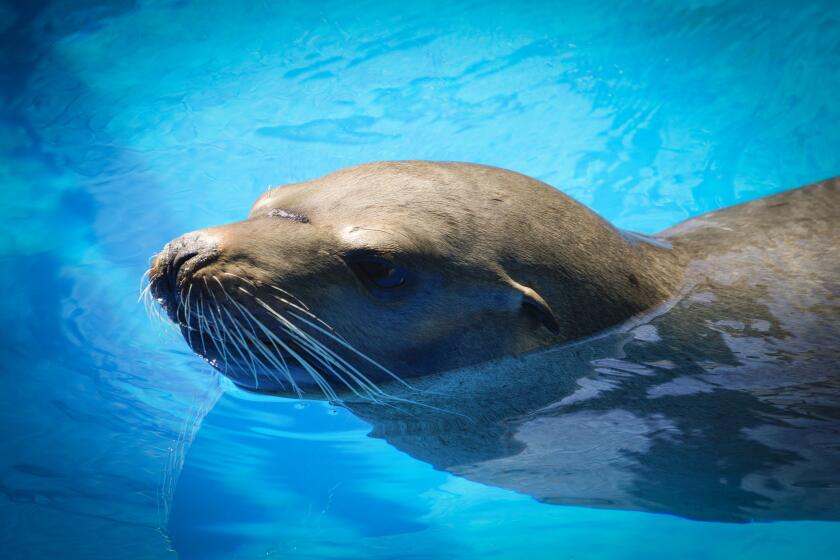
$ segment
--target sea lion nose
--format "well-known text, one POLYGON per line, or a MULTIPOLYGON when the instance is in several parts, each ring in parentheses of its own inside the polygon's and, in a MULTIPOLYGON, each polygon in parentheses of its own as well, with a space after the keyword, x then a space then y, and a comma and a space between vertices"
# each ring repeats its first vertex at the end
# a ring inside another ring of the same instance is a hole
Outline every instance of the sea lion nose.
POLYGON ((216 258, 219 251, 219 244, 217 238, 202 232, 191 232, 169 242, 155 260, 150 275, 152 279, 152 289, 156 297, 166 299, 173 299, 177 297, 178 288, 195 272, 216 258))

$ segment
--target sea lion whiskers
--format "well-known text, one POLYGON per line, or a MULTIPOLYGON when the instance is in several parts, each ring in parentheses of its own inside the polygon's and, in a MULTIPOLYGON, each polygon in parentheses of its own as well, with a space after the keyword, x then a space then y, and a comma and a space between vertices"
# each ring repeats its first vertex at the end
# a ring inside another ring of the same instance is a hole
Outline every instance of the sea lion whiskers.
MULTIPOLYGON (((307 365, 301 364, 313 378, 313 380, 324 393, 331 402, 338 402, 338 397, 331 389, 326 381, 314 368, 310 369, 307 365)), ((303 392, 290 376, 290 380, 294 387, 297 396, 302 398, 303 392)), ((252 337, 254 344, 264 348, 265 344, 264 342, 255 337, 252 337)), ((272 346, 277 350, 276 344, 272 340, 272 346)), ((282 357, 282 353, 278 352, 277 355, 282 357)), ((266 356, 270 358, 270 354, 266 352, 266 356)), ((310 349, 309 353, 312 353, 310 349)))
MULTIPOLYGON (((290 385, 294 393, 298 398, 302 398, 304 393, 291 376, 288 367, 280 352, 272 353, 267 347, 264 341, 260 340, 253 332, 244 332, 251 344, 268 360, 269 364, 273 365, 282 373, 284 378, 290 385), (283 360, 278 362, 278 357, 283 360)), ((279 384, 283 385, 284 381, 279 378, 270 368, 266 367, 267 374, 279 384)), ((277 351, 276 346, 272 343, 273 348, 277 351)))
POLYGON ((177 329, 175 323, 166 315, 162 311, 162 303, 160 298, 156 297, 152 290, 152 286, 161 276, 160 271, 153 275, 152 268, 146 270, 144 274, 141 278, 141 283, 145 278, 146 282, 146 286, 141 292, 141 297, 145 298, 144 305, 147 314, 158 327, 158 332, 164 335, 181 334, 177 329))
MULTIPOLYGON (((279 322, 284 332, 293 338, 308 354, 331 372, 338 380, 359 397, 378 402, 382 397, 390 398, 369 379, 346 361, 289 320, 264 301, 240 286, 239 290, 255 300, 259 305, 267 310, 272 317, 279 322), (345 375, 358 385, 359 389, 346 379, 345 375)), ((232 303, 235 305, 271 339, 275 338, 274 334, 248 310, 232 299, 232 303)), ((332 329, 329 325, 319 318, 297 305, 282 298, 277 298, 282 302, 313 317, 313 319, 327 328, 332 329)), ((306 323, 317 327, 318 330, 336 339, 334 335, 319 327, 311 321, 303 319, 306 323)), ((297 297, 279 288, 274 287, 279 291, 288 295, 295 300, 300 301, 297 297)), ((246 282, 253 286, 253 282, 246 282)))
MULTIPOLYGON (((394 407, 396 403, 410 404, 445 414, 452 414, 472 421, 472 418, 445 408, 438 407, 411 399, 396 396, 384 391, 359 370, 331 349, 283 317, 275 316, 277 320, 284 320, 283 325, 293 328, 294 332, 285 331, 294 337, 298 333, 307 339, 296 338, 297 342, 308 345, 314 344, 317 350, 330 360, 332 365, 325 364, 322 357, 312 355, 321 363, 328 367, 332 372, 337 374, 334 367, 339 366, 365 390, 365 394, 361 394, 341 377, 336 375, 356 396, 376 404, 394 407)), ((413 392, 420 392, 428 394, 443 394, 438 392, 418 389, 382 366, 371 358, 360 352, 338 336, 327 332, 296 314, 290 313, 294 317, 334 340, 349 350, 387 373, 403 386, 413 392)), ((254 298, 262 305, 268 305, 258 298, 254 298)), ((276 311, 266 307, 269 312, 276 311)), ((262 323, 255 319, 263 329, 262 323)), ((268 335, 272 335, 269 330, 268 335)))
POLYGON ((269 287, 297 301, 300 306, 308 312, 309 312, 309 307, 302 301, 300 299, 289 292, 273 284, 265 284, 269 287))
MULTIPOLYGON (((280 288, 273 284, 260 282, 262 284, 283 294, 289 298, 295 300, 294 302, 279 296, 273 295, 274 298, 288 306, 298 310, 321 324, 328 329, 332 331, 334 330, 331 326, 312 313, 307 305, 301 300, 289 292, 280 288)), ((254 288, 258 288, 257 283, 239 275, 228 272, 223 272, 222 274, 235 278, 247 283, 254 288)))
MULTIPOLYGON (((288 379, 296 393, 300 396, 303 392, 294 381, 285 360, 277 347, 278 343, 283 349, 294 357, 306 371, 331 402, 337 402, 339 399, 326 381, 304 358, 300 356, 284 342, 272 333, 243 306, 230 295, 218 278, 214 276, 213 278, 217 283, 229 302, 235 306, 243 316, 247 318, 263 332, 269 339, 283 362, 284 366, 281 370, 288 379)), ((268 358, 270 355, 263 342, 253 332, 252 341, 268 358)), ((275 380, 282 383, 279 379, 272 375, 275 380)), ((235 318, 231 317, 234 321, 238 322, 235 318)), ((243 290, 245 294, 249 292, 243 290)), ((271 373, 270 369, 266 369, 271 373)))
MULTIPOLYGON (((204 313, 199 316, 199 320, 203 322, 206 328, 208 336, 216 349, 217 355, 223 362, 223 373, 227 373, 229 364, 229 356, 225 344, 225 340, 220 338, 221 333, 217 330, 215 335, 213 332, 214 322, 208 320, 204 313)), ((202 301, 202 311, 204 311, 203 299, 202 301)))
MULTIPOLYGON (((344 347, 381 370, 390 376, 400 384, 410 391, 420 393, 441 395, 446 394, 436 391, 422 390, 415 387, 368 356, 359 351, 339 336, 329 332, 324 331, 317 326, 303 318, 293 313, 289 313, 296 318, 302 321, 323 334, 331 338, 344 347)), ((418 406, 446 414, 452 414, 472 421, 472 418, 445 408, 438 407, 414 400, 392 395, 384 391, 379 387, 374 385, 377 392, 388 401, 399 402, 418 406)), ((347 366, 351 368, 369 382, 368 378, 362 374, 359 370, 350 364, 340 356, 318 342, 323 349, 347 366)), ((389 404, 388 402, 371 399, 377 404, 389 404)))
MULTIPOLYGON (((273 340, 269 339, 269 342, 276 353, 271 353, 263 341, 256 337, 251 337, 254 343, 258 345, 257 347, 264 356, 280 370, 291 386, 297 397, 301 397, 303 392, 294 380, 284 357, 282 353, 273 340)), ((242 310, 237 302, 228 296, 231 302, 236 306, 242 315, 242 310)), ((283 382, 268 370, 271 377, 280 383, 283 382)), ((264 326, 257 321, 256 326, 264 331, 264 326)), ((256 334, 251 328, 252 333, 256 334)))
MULTIPOLYGON (((225 344, 226 340, 220 330, 218 325, 213 321, 208 320, 205 314, 202 314, 201 318, 204 322, 211 339, 217 351, 217 355, 223 359, 225 364, 225 368, 226 372, 229 361, 229 356, 225 344), (212 333, 215 328, 215 335, 212 333)), ((203 279, 205 285, 205 289, 209 294, 209 287, 205 278, 203 279)), ((208 312, 212 312, 212 309, 208 300, 207 305, 208 312)), ((203 302, 202 298, 202 311, 204 311, 203 302)))
MULTIPOLYGON (((147 315, 163 326, 173 328, 179 326, 187 330, 186 337, 190 347, 196 346, 195 338, 197 333, 202 351, 206 356, 208 347, 207 338, 219 357, 213 364, 220 366, 223 373, 227 371, 234 354, 241 358, 253 377, 255 388, 259 388, 259 376, 263 371, 280 384, 288 383, 295 395, 302 397, 304 392, 293 378, 281 352, 281 348, 296 358, 328 399, 333 403, 341 400, 320 373, 301 355, 280 340, 259 320, 231 296, 217 277, 211 277, 219 286, 226 299, 220 301, 210 287, 206 278, 202 278, 205 289, 198 292, 198 300, 194 295, 193 284, 181 286, 178 291, 178 301, 174 317, 177 323, 162 313, 161 307, 151 291, 152 272, 148 269, 140 280, 145 283, 139 295, 147 315), (229 303, 233 305, 245 321, 237 319, 228 308, 229 303), (267 343, 258 336, 256 328, 268 339, 267 343), (204 297, 205 292, 212 298, 212 302, 204 297)), ((309 356, 325 368, 358 397, 375 402, 391 398, 362 373, 309 334, 303 331, 259 298, 255 298, 263 306, 270 310, 272 315, 309 356)), ((291 309, 294 317, 371 362, 376 363, 362 354, 333 332, 331 326, 310 312, 308 307, 296 296, 276 286, 265 284, 287 297, 271 296, 291 309)), ((224 273, 255 287, 255 283, 234 273, 224 273)), ((245 294, 254 297, 247 289, 239 288, 245 294)))
POLYGON ((150 321, 151 320, 155 319, 155 314, 153 313, 151 303, 152 303, 151 290, 151 285, 147 280, 149 272, 147 271, 141 280, 141 290, 138 298, 138 302, 142 302, 146 314, 150 321), (144 281, 146 285, 143 285, 144 281))
POLYGON ((145 308, 147 293, 150 291, 151 287, 149 280, 151 275, 150 269, 147 269, 142 275, 140 279, 140 291, 137 302, 143 302, 145 308))
POLYGON ((229 363, 233 357, 227 349, 229 345, 235 345, 234 341, 230 340, 221 329, 222 326, 218 324, 215 313, 213 313, 212 306, 208 303, 206 312, 202 317, 206 324, 210 339, 217 351, 217 355, 224 361, 226 371, 229 363))
MULTIPOLYGON (((273 380, 282 384, 283 382, 263 360, 255 354, 248 343, 243 337, 247 337, 252 345, 267 359, 280 370, 295 392, 298 396, 302 393, 292 377, 291 376, 282 354, 278 354, 283 362, 279 363, 266 348, 264 343, 257 336, 252 326, 247 326, 233 316, 225 306, 223 310, 236 331, 239 335, 239 340, 245 347, 248 352, 263 368, 273 380)), ((225 292, 226 300, 237 306, 236 302, 225 292)), ((257 389, 259 385, 255 383, 257 389)))
MULTIPOLYGON (((324 321, 306 309, 300 307, 294 304, 286 299, 276 295, 272 295, 273 298, 282 303, 288 306, 298 310, 302 312, 325 327, 331 331, 334 331, 333 327, 332 327, 324 321)), ((270 288, 275 286, 269 285, 270 288)))
POLYGON ((207 355, 206 348, 205 337, 210 335, 205 332, 204 328, 205 320, 202 313, 204 308, 203 301, 203 294, 199 292, 199 306, 202 312, 197 312, 196 316, 198 320, 199 337, 201 341, 203 354, 201 355, 207 355))
POLYGON ((290 332, 298 344, 304 347, 311 356, 327 369, 353 393, 357 396, 379 403, 377 395, 387 396, 368 379, 359 373, 355 374, 355 368, 350 367, 337 356, 307 333, 290 332), (342 370, 358 385, 359 389, 343 377, 342 370))
MULTIPOLYGON (((284 376, 290 384, 297 395, 300 396, 302 392, 294 381, 290 374, 288 367, 281 353, 277 352, 276 356, 267 351, 263 342, 256 337, 253 327, 249 327, 250 332, 244 330, 245 326, 239 321, 226 309, 224 310, 230 321, 237 323, 243 329, 242 331, 265 357, 282 372, 284 376)), ((222 285, 221 287, 225 296, 226 300, 235 305, 238 304, 229 295, 222 285)), ((271 378, 280 383, 284 383, 266 366, 266 370, 271 378)), ((267 365, 257 356, 258 361, 264 366, 267 365)), ((219 281, 214 277, 217 282, 219 281)))
MULTIPOLYGON (((316 344, 318 349, 334 363, 348 373, 359 385, 364 387, 369 391, 371 396, 375 394, 387 398, 393 398, 383 391, 365 375, 339 355, 332 350, 328 348, 309 334, 295 327, 297 331, 316 344)), ((294 315, 296 318, 301 319, 298 315, 294 315)), ((303 321, 311 325, 309 321, 303 321)))
MULTIPOLYGON (((267 347, 266 344, 252 332, 246 333, 251 342, 264 357, 281 372, 297 397, 301 398, 304 392, 300 388, 291 375, 287 364, 282 354, 272 340, 270 342, 276 353, 272 353, 267 347)), ((282 385, 283 381, 276 376, 270 369, 267 369, 269 376, 282 385)))
POLYGON ((362 398, 367 398, 376 402, 378 401, 375 395, 390 398, 387 394, 382 391, 368 378, 357 369, 342 359, 329 349, 293 324, 261 299, 255 297, 256 302, 267 310, 283 327, 285 331, 297 340, 306 344, 307 348, 311 351, 313 344, 315 350, 325 355, 334 363, 341 366, 344 371, 366 391, 365 395, 359 394, 354 386, 346 381, 342 376, 338 376, 339 380, 349 389, 362 398))
MULTIPOLYGON (((231 343, 236 351, 248 365, 254 378, 254 384, 255 388, 259 389, 259 381, 258 370, 268 369, 261 367, 265 365, 254 352, 246 340, 237 323, 230 315, 226 308, 219 306, 217 309, 219 316, 218 320, 221 327, 230 339, 231 343), (223 311, 230 317, 230 321, 225 321, 222 315, 223 311)), ((273 373, 270 377, 274 378, 273 373)))
MULTIPOLYGON (((231 298, 229 299, 242 313, 246 315, 258 326, 265 336, 269 338, 276 350, 278 345, 284 350, 293 356, 307 372, 329 400, 332 402, 339 402, 340 400, 337 395, 322 376, 302 357, 289 347, 285 342, 280 339, 242 305, 231 298)), ((278 355, 282 356, 278 349, 278 355)))
POLYGON ((244 343, 243 345, 238 344, 228 326, 222 319, 221 309, 218 300, 213 292, 209 290, 208 285, 208 291, 215 305, 218 312, 218 319, 211 306, 210 311, 213 322, 218 329, 224 329, 224 333, 230 338, 232 346, 242 358, 244 362, 250 366, 255 380, 255 385, 258 385, 258 378, 255 365, 253 352, 244 343), (242 345, 247 352, 251 354, 250 362, 243 351, 242 345))
POLYGON ((159 254, 160 253, 154 253, 149 260, 149 265, 142 275, 140 280, 141 290, 138 298, 138 302, 142 300, 147 316, 152 321, 155 317, 160 318, 156 312, 158 311, 153 304, 154 302, 153 297, 151 292, 152 282, 156 279, 158 275, 152 276, 152 264, 159 254))
POLYGON ((149 268, 143 274, 140 281, 141 285, 141 290, 137 301, 143 301, 144 309, 150 320, 153 320, 160 317, 156 312, 157 310, 153 304, 154 300, 151 291, 152 283, 153 279, 149 268))
POLYGON ((291 315, 327 336, 339 344, 373 365, 407 388, 414 389, 411 385, 399 376, 388 369, 354 347, 347 342, 341 337, 330 332, 325 331, 316 325, 292 312, 290 312, 291 315))
POLYGON ((222 306, 218 309, 220 315, 220 319, 222 323, 222 327, 226 329, 240 354, 247 353, 247 359, 249 362, 252 373, 254 377, 255 388, 259 389, 259 382, 257 373, 258 369, 262 370, 265 365, 259 357, 254 352, 251 347, 245 339, 246 334, 240 327, 239 322, 234 319, 226 307, 222 306), (221 316, 223 312, 230 320, 225 322, 221 316), (233 330, 229 329, 233 326, 233 330))
MULTIPOLYGON (((302 344, 312 357, 327 368, 349 389, 359 397, 379 403, 381 399, 412 402, 395 397, 385 392, 364 374, 339 355, 296 325, 263 300, 240 286, 238 290, 252 298, 280 323, 286 333, 295 338, 296 342, 302 344), (336 368, 339 368, 356 383, 363 394, 354 386, 346 380, 336 368)), ((272 296, 277 300, 309 316, 312 321, 290 310, 289 315, 309 326, 376 367, 407 388, 414 389, 410 384, 350 344, 333 330, 331 326, 310 312, 279 296, 272 296)), ((273 336, 271 332, 246 309, 235 301, 231 301, 236 305, 264 330, 267 336, 273 336)), ((303 304, 295 295, 270 284, 265 284, 303 304)), ((230 273, 231 276, 239 278, 256 287, 254 283, 230 273)))
POLYGON ((140 297, 143 301, 145 311, 150 320, 157 325, 159 334, 169 334, 176 332, 171 322, 162 313, 159 305, 152 292, 152 282, 156 279, 157 275, 153 277, 148 269, 141 278, 141 284, 145 279, 146 285, 141 290, 140 297))
MULTIPOLYGON (((309 308, 306 304, 293 294, 273 284, 260 282, 260 284, 263 284, 279 292, 296 301, 297 305, 308 312, 309 308)), ((256 282, 236 274, 225 271, 223 274, 229 276, 236 278, 245 282, 255 288, 258 287, 256 282)))
MULTIPOLYGON (((192 321, 191 304, 191 297, 193 285, 190 282, 186 295, 183 299, 184 303, 184 315, 185 327, 187 331, 188 344, 192 349, 193 345, 192 339, 193 333, 192 321)), ((181 291, 183 295, 183 288, 181 291)))
POLYGON ((181 317, 181 313, 185 308, 185 298, 184 289, 187 287, 183 285, 178 288, 178 300, 174 315, 177 325, 189 328, 189 323, 187 322, 186 311, 184 311, 185 318, 182 323, 181 317))
MULTIPOLYGON (((218 310, 220 315, 217 321, 215 314, 210 310, 212 321, 208 320, 203 314, 199 318, 199 324, 204 323, 207 327, 209 337, 215 348, 219 357, 224 361, 224 370, 228 369, 230 358, 227 348, 228 344, 232 345, 243 360, 249 363, 252 373, 255 377, 255 384, 258 388, 258 380, 256 376, 257 362, 262 369, 268 372, 270 377, 280 383, 282 382, 250 348, 242 336, 249 335, 242 324, 237 322, 241 329, 235 324, 234 328, 240 332, 239 339, 235 336, 221 316, 223 310, 232 322, 236 320, 225 307, 221 306, 216 300, 218 310), (244 353, 243 348, 248 352, 248 357, 244 353), (216 335, 211 331, 216 328, 216 335), (221 344, 217 345, 217 339, 221 344)), ((205 287, 209 290, 205 278, 205 287)), ((282 372, 286 367, 280 366, 282 372)), ((216 298, 211 292, 211 297, 216 298)))

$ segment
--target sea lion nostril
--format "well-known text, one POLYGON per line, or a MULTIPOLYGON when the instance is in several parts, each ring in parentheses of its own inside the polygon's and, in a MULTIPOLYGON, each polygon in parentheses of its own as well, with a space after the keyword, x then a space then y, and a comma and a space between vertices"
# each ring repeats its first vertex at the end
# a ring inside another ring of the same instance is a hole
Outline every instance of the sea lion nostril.
POLYGON ((210 235, 196 232, 183 235, 167 244, 153 265, 152 293, 165 305, 177 303, 179 285, 190 275, 194 273, 200 268, 215 259, 218 254, 218 241, 210 235))
POLYGON ((178 283, 177 282, 178 274, 183 265, 199 254, 199 252, 193 249, 185 249, 175 254, 171 260, 166 272, 169 278, 170 285, 176 287, 178 283))

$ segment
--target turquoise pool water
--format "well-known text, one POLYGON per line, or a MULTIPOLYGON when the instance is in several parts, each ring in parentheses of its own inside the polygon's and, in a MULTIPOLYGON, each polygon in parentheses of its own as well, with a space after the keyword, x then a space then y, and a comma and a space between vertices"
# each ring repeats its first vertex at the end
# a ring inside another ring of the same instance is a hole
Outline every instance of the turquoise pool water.
POLYGON ((667 515, 551 505, 441 472, 368 435, 369 426, 343 409, 320 403, 251 396, 220 383, 178 337, 162 333, 137 302, 139 281, 151 254, 182 232, 244 217, 253 199, 269 185, 305 180, 353 163, 387 159, 465 160, 507 167, 540 178, 584 202, 621 227, 650 233, 702 212, 840 174, 840 5, 836 2, 611 1, 561 2, 0 2, 2 48, 0 288, 0 349, 0 544, 4 558, 658 558, 837 558, 840 525, 811 521, 744 524, 698 522, 667 515))

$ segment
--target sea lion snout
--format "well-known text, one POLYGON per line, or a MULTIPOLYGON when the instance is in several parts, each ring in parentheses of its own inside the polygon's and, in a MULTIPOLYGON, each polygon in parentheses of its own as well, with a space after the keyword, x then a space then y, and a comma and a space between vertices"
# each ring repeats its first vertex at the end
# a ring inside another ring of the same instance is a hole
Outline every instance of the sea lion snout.
POLYGON ((204 266, 215 260, 219 253, 219 241, 215 236, 198 231, 188 233, 169 242, 157 257, 150 270, 150 284, 152 293, 171 316, 177 307, 180 296, 180 290, 190 276, 204 266))

